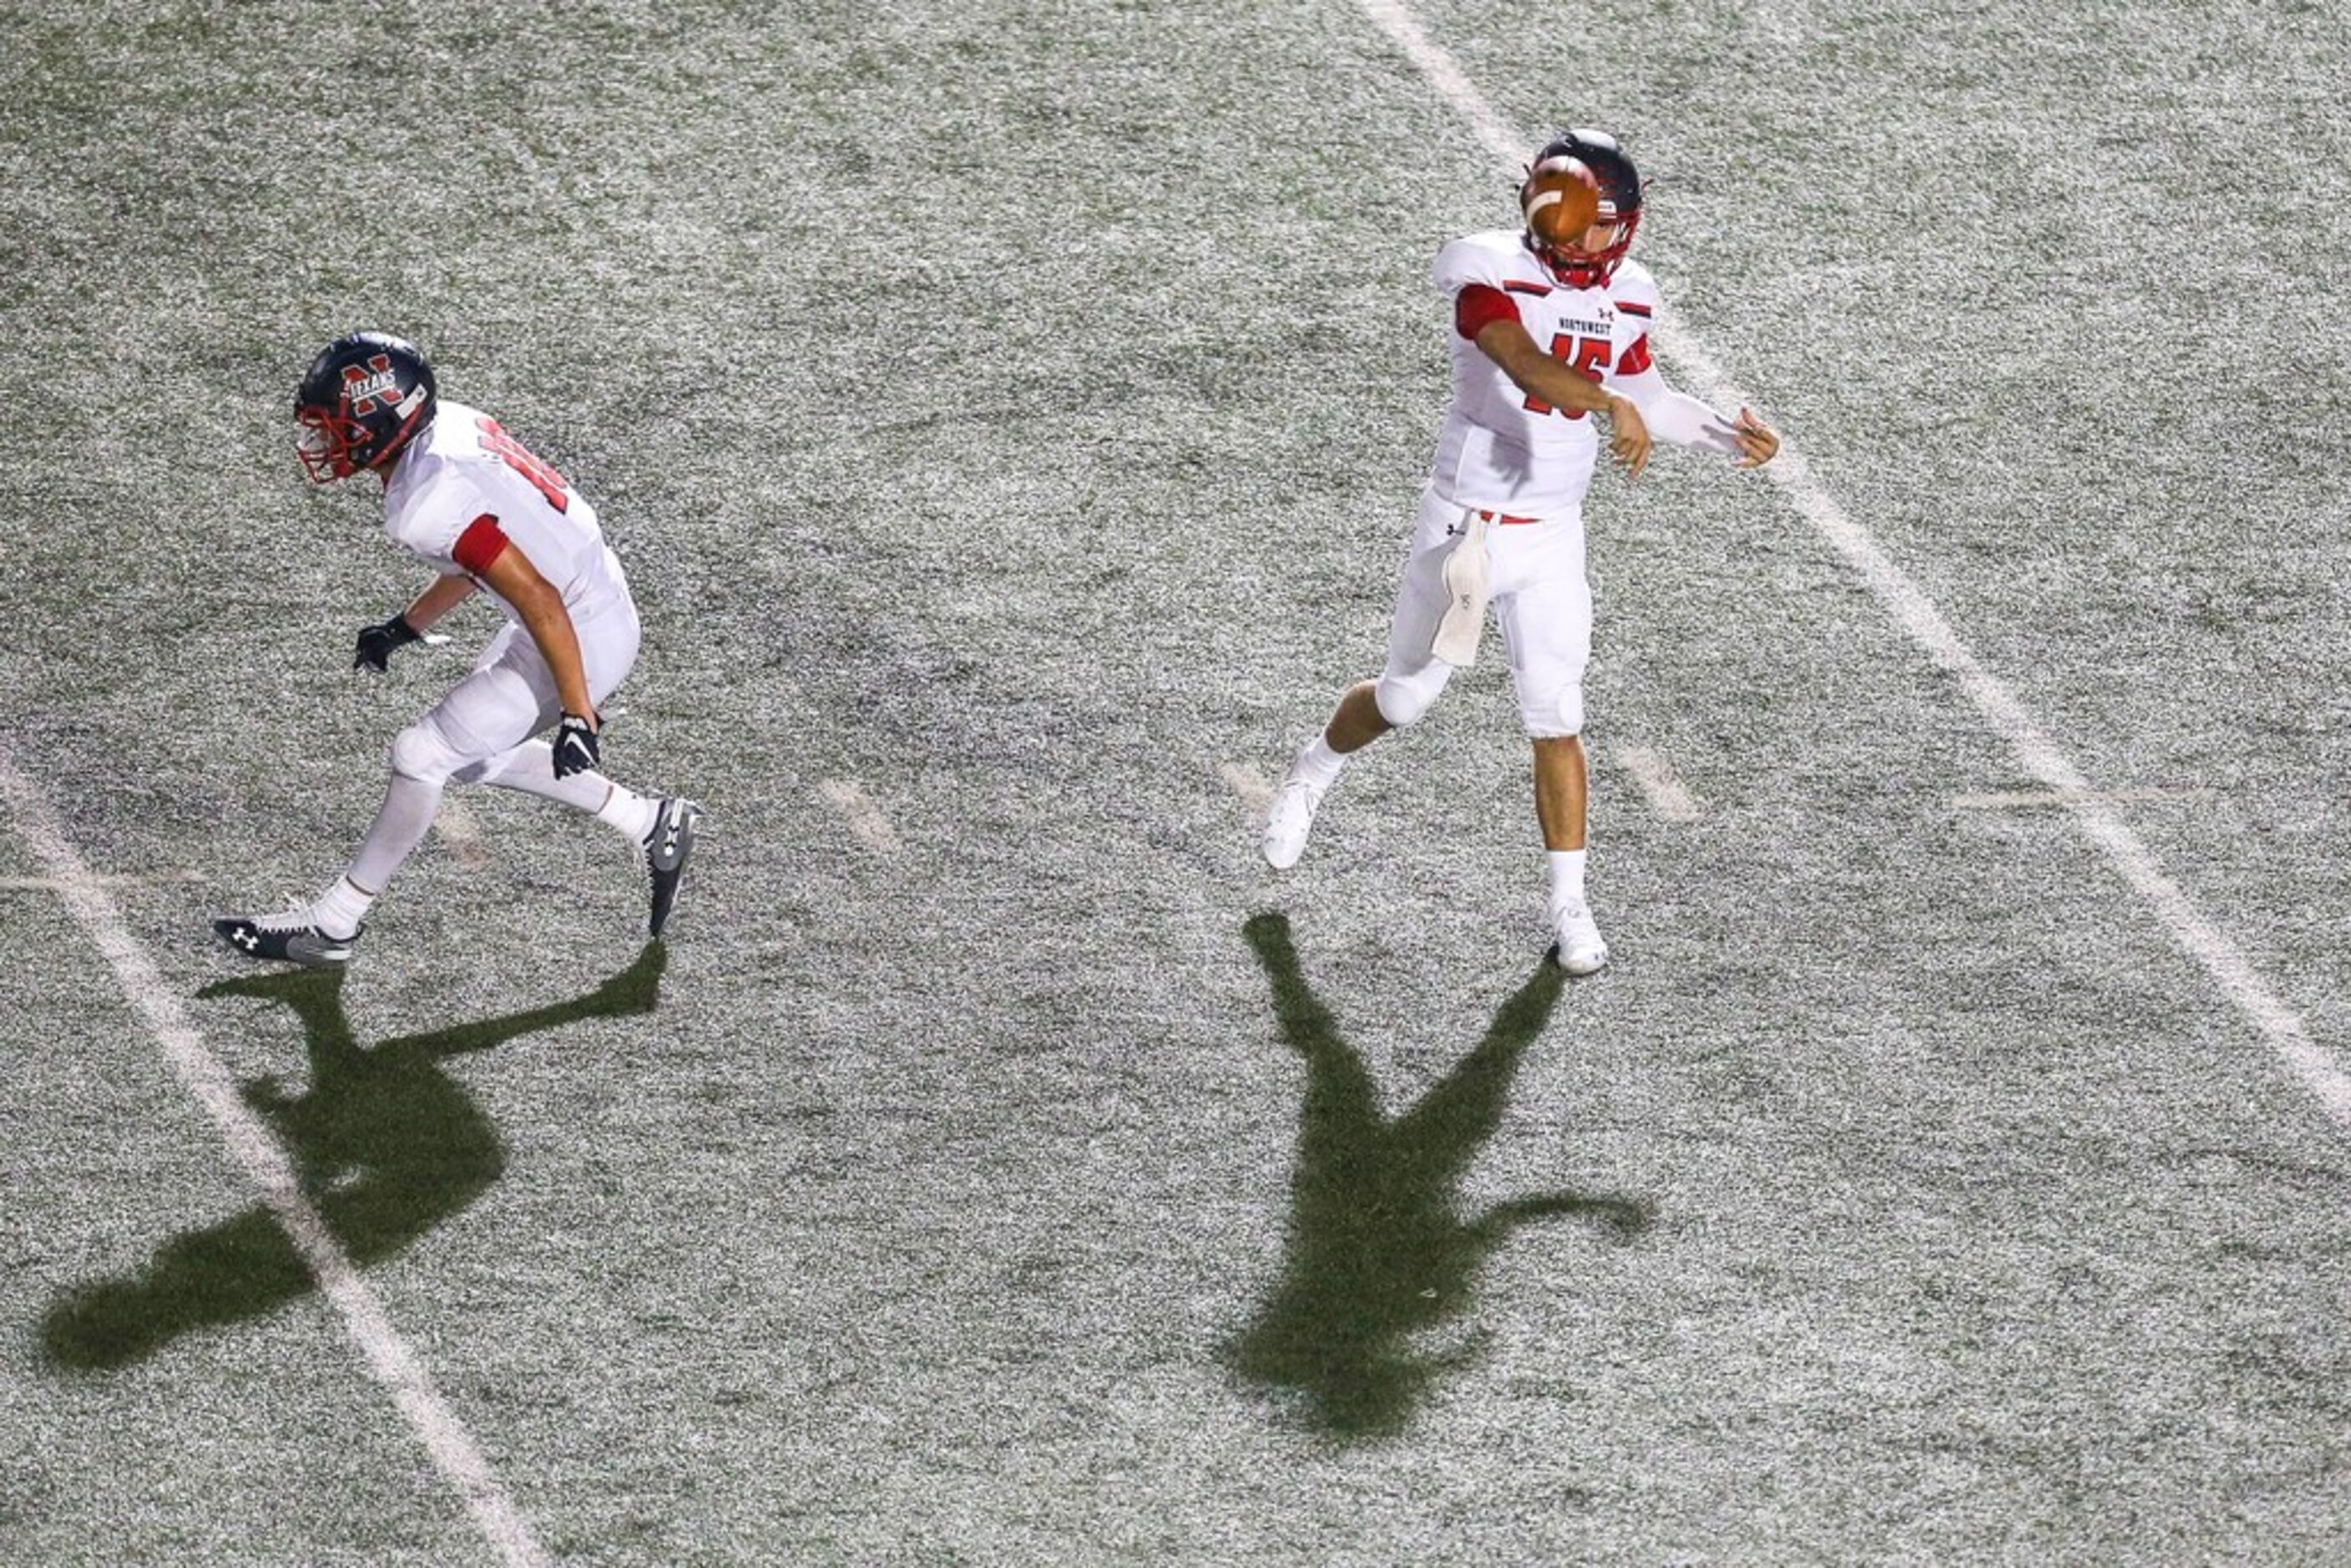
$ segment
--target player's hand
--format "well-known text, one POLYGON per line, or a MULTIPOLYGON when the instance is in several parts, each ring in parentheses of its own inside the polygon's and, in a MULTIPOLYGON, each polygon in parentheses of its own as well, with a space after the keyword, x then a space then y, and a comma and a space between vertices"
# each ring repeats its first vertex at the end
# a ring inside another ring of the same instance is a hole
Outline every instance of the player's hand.
POLYGON ((593 715, 583 716, 567 712, 562 715, 554 747, 553 773, 559 779, 581 773, 600 771, 601 767, 597 720, 593 715))
POLYGON ((358 634, 353 669, 367 668, 380 674, 388 673, 388 660, 395 650, 420 640, 422 634, 400 613, 387 621, 362 628, 358 634))
POLYGON ((1612 449, 1617 460, 1626 467, 1629 476, 1637 477, 1645 468, 1651 451, 1651 437, 1638 409, 1629 399, 1620 396, 1611 396, 1608 406, 1612 449))
POLYGON ((1734 424, 1733 434, 1739 454, 1735 460, 1735 466, 1750 468, 1761 466, 1775 456, 1780 447, 1780 438, 1743 405, 1734 424))

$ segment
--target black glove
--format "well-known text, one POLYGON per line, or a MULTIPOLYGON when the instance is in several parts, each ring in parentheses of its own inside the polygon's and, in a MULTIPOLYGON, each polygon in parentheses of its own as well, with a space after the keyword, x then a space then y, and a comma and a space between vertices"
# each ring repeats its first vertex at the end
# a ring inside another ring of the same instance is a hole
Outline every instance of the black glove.
POLYGON ((567 712, 562 715, 554 747, 553 773, 559 779, 580 773, 599 771, 601 764, 597 735, 589 719, 567 712))
POLYGON ((369 668, 380 673, 388 673, 388 658, 396 649, 420 640, 422 634, 407 622, 403 614, 397 614, 386 622, 362 628, 358 635, 353 668, 369 668))

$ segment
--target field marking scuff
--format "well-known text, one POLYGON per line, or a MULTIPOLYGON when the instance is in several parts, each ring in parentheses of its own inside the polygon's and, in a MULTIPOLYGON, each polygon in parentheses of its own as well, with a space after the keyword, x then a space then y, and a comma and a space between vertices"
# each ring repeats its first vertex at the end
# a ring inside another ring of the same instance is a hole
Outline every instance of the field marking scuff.
POLYGON ((461 800, 449 796, 442 801, 434 821, 434 830, 449 847, 455 862, 461 869, 470 872, 482 870, 490 864, 492 857, 486 839, 473 812, 461 800))
MULTIPOLYGON (((2232 940, 2201 912, 2003 681, 1990 673, 1926 594, 1812 475, 1801 454, 1784 444, 1775 461, 1761 470, 1858 575, 1898 625, 1937 667, 1951 675, 2029 776, 2064 799, 2068 815, 2190 958, 2200 967, 2338 1125, 2351 1130, 2351 1074, 2335 1054, 2313 1040, 2299 1015, 2275 994, 2232 940)), ((1395 0, 1356 0, 1361 7, 1469 123, 1485 147, 1513 174, 1520 171, 1532 142, 1513 134, 1446 49, 1428 37, 1407 6, 1395 0)), ((1754 403, 1687 329, 1661 333, 1661 357, 1673 363, 1686 389, 1720 409, 1754 403)))
POLYGON ((859 781, 848 779, 830 778, 820 782, 819 794, 840 815, 852 835, 873 851, 892 856, 902 852, 903 846, 887 817, 859 781))
POLYGON ((1239 799, 1243 806, 1254 820, 1262 821, 1270 806, 1275 788, 1258 767, 1241 761, 1228 760, 1220 765, 1219 775, 1239 799))
POLYGON ((241 1096, 232 1075, 189 1020, 175 989, 168 986, 123 919, 103 879, 92 873, 40 790, 0 744, 0 797, 6 800, 10 824, 101 954, 179 1080, 213 1120, 231 1153, 318 1281, 373 1377, 385 1388, 501 1561, 523 1568, 544 1568, 551 1559, 467 1430, 439 1395, 426 1368, 390 1320, 379 1299, 301 1190, 294 1168, 280 1145, 241 1096))
POLYGON ((1679 823, 1697 821, 1703 814, 1702 808, 1670 765, 1652 748, 1637 745, 1612 746, 1605 754, 1629 775, 1645 796, 1652 810, 1663 821, 1679 823))

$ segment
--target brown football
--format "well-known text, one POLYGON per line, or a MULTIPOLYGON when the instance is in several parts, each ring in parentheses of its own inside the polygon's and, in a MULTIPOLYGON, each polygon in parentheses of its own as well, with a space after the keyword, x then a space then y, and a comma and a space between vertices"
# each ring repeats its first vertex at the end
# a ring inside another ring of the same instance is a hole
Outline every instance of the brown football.
POLYGON ((1522 207, 1529 230, 1543 244, 1572 249, 1577 246, 1583 234, 1598 220, 1599 192, 1596 179, 1583 163, 1569 156, 1549 158, 1531 172, 1521 191, 1522 207))

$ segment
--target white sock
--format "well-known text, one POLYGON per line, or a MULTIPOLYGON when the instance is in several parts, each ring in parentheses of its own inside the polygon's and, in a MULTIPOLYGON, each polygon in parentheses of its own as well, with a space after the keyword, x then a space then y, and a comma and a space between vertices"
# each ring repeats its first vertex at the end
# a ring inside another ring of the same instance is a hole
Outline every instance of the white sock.
POLYGON ((1291 768, 1291 775, 1319 788, 1327 788, 1333 782, 1347 761, 1347 756, 1332 749, 1323 732, 1318 732, 1299 753, 1291 768))
POLYGON ((372 900, 375 894, 360 894, 358 889, 372 885, 380 893, 428 833, 443 793, 443 787, 395 772, 389 778, 384 801, 363 838, 344 880, 356 884, 353 894, 372 900))
POLYGON ((594 812, 596 817, 641 843, 653 832, 658 817, 658 801, 653 798, 639 795, 615 783, 611 785, 609 797, 594 812))
POLYGON ((311 922, 325 935, 338 940, 346 940, 355 936, 376 895, 363 892, 347 874, 340 877, 314 901, 310 913, 311 922))
POLYGON ((1553 910, 1585 902, 1584 887, 1585 851, 1547 851, 1550 887, 1549 905, 1553 910))

